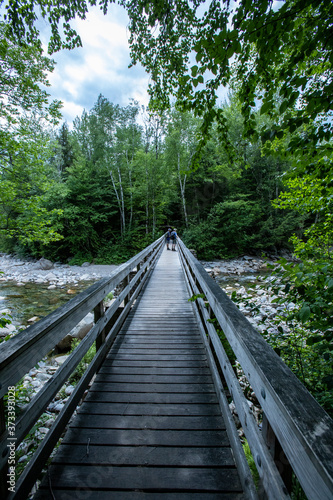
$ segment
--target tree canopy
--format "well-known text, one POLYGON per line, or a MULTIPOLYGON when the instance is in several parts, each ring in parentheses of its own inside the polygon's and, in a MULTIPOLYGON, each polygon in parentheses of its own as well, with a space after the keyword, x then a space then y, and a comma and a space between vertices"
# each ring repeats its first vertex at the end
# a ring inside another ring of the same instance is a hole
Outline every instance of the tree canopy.
MULTIPOLYGON (((160 110, 169 106, 171 96, 175 98, 180 109, 191 110, 205 118, 202 126, 203 138, 214 118, 219 122, 220 134, 227 141, 226 120, 217 106, 219 88, 230 86, 238 90, 247 133, 255 136, 259 133, 264 140, 284 137, 287 133, 290 147, 308 151, 312 155, 320 155, 320 144, 328 140, 332 133, 332 89, 333 38, 332 33, 333 9, 331 0, 287 0, 283 2, 242 0, 236 4, 229 1, 182 0, 175 2, 164 0, 118 0, 127 11, 130 19, 130 42, 133 65, 139 60, 151 75, 151 106, 160 110), (258 107, 273 119, 273 127, 258 129, 255 125, 256 119, 255 112, 258 107)), ((52 52, 64 47, 71 48, 81 44, 80 38, 70 24, 75 15, 84 19, 90 5, 96 5, 96 0, 63 1, 47 0, 8 0, 5 4, 7 24, 13 35, 20 40, 34 40, 39 37, 35 24, 38 15, 44 17, 50 25, 52 33, 48 51, 52 52)), ((101 0, 98 4, 106 15, 111 1, 101 0)))

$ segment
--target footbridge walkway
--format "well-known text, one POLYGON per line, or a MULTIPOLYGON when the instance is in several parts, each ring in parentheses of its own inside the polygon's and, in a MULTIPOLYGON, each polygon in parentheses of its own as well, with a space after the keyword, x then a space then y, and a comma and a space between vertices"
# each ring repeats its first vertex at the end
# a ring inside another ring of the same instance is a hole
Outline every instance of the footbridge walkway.
POLYGON ((30 497, 31 487, 42 477, 35 499, 197 500, 288 499, 296 477, 310 500, 333 500, 333 424, 329 417, 207 273, 180 240, 177 252, 167 251, 162 237, 113 272, 40 321, 0 346, 0 414, 1 436, 0 440, 1 498, 22 500, 30 497), (7 392, 40 360, 91 310, 94 310, 95 322, 89 333, 13 423, 10 413, 5 411, 7 392), (94 343, 96 354, 51 428, 18 480, 13 475, 15 468, 12 450, 22 441, 94 343), (234 352, 263 409, 263 423, 259 429, 220 340, 222 335, 234 352), (260 478, 255 486, 229 407, 231 399, 235 405, 260 478), (122 291, 110 307, 105 310, 103 298, 120 283, 122 291), (45 475, 41 474, 53 454, 45 475))

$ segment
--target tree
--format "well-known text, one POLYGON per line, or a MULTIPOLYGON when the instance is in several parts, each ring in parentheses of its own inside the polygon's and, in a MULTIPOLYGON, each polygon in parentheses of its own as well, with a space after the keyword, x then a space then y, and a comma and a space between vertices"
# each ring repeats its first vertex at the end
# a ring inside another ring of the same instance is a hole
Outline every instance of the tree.
POLYGON ((60 111, 61 103, 58 101, 48 102, 49 95, 46 90, 41 88, 41 84, 46 87, 50 85, 47 78, 47 74, 53 71, 55 62, 43 54, 41 42, 38 40, 31 44, 19 43, 11 36, 9 26, 0 21, 0 93, 1 107, 0 105, 1 130, 12 128, 18 122, 23 113, 35 113, 56 123, 60 116, 60 111))
POLYGON ((140 61, 153 76, 150 91, 153 104, 160 108, 169 105, 170 94, 176 97, 178 106, 204 116, 203 129, 204 133, 214 118, 218 120, 222 137, 226 140, 227 129, 223 115, 216 107, 218 96, 217 90, 222 86, 232 85, 236 87, 242 103, 242 111, 247 131, 255 134, 255 112, 258 102, 262 102, 261 112, 277 119, 274 128, 262 130, 262 137, 269 131, 269 138, 279 137, 287 130, 294 132, 307 124, 309 128, 306 138, 298 134, 294 146, 311 148, 315 152, 319 142, 330 137, 332 133, 332 122, 326 119, 332 112, 332 67, 333 59, 331 29, 333 13, 330 0, 286 0, 276 11, 274 1, 266 0, 256 2, 240 1, 236 7, 229 1, 220 2, 212 1, 205 12, 202 0, 171 2, 160 0, 152 2, 123 0, 130 17, 131 47, 133 62, 140 61))
POLYGON ((60 239, 61 235, 52 227, 52 218, 54 214, 61 212, 57 209, 49 212, 44 205, 45 195, 53 183, 53 172, 50 166, 50 159, 52 155, 53 143, 49 135, 41 130, 39 120, 20 118, 20 127, 17 127, 15 135, 8 132, 0 134, 0 155, 1 159, 0 172, 1 189, 0 194, 0 232, 4 237, 17 239, 25 245, 34 241, 46 243, 60 239))
POLYGON ((173 166, 177 176, 179 184, 185 227, 188 228, 189 224, 186 200, 186 184, 190 170, 191 161, 196 149, 197 141, 196 135, 197 131, 197 122, 191 113, 181 113, 175 110, 173 110, 170 117, 168 134, 166 138, 166 158, 169 164, 173 166))
POLYGON ((60 102, 56 101, 49 103, 48 94, 41 86, 48 86, 47 73, 54 70, 54 62, 43 55, 41 42, 37 40, 30 44, 18 42, 11 36, 9 26, 0 21, 0 177, 1 181, 0 202, 0 231, 3 236, 16 239, 25 244, 35 241, 46 243, 61 238, 60 234, 52 228, 51 221, 52 214, 48 213, 44 205, 44 197, 52 182, 52 170, 49 165, 52 154, 52 137, 46 130, 47 121, 55 123, 60 116, 60 102))
MULTIPOLYGON (((318 143, 332 135, 332 121, 322 119, 332 114, 332 54, 333 40, 331 33, 333 13, 330 0, 287 0, 277 7, 273 0, 262 0, 258 2, 241 1, 235 6, 228 0, 221 2, 214 0, 207 6, 203 0, 184 0, 173 2, 166 0, 119 0, 130 16, 130 40, 133 63, 140 61, 151 74, 152 82, 150 89, 153 103, 160 109, 168 105, 170 95, 174 95, 182 108, 205 116, 202 128, 204 137, 208 128, 214 117, 219 121, 221 134, 226 140, 226 128, 223 116, 216 108, 218 89, 236 82, 248 131, 255 133, 254 112, 259 99, 262 103, 261 112, 274 116, 279 115, 275 127, 269 131, 270 137, 283 134, 284 129, 294 132, 302 126, 311 124, 311 129, 306 138, 298 135, 297 139, 299 147, 310 146, 315 150, 318 143)), ((70 21, 77 15, 84 19, 90 5, 95 5, 95 0, 64 1, 46 0, 12 0, 6 6, 6 21, 12 34, 20 40, 37 40, 39 34, 35 24, 37 18, 36 7, 39 7, 40 15, 49 22, 52 33, 49 46, 51 52, 62 47, 70 48, 81 44, 80 38, 70 25, 70 21), (60 31, 64 33, 65 40, 61 39, 60 31)), ((107 14, 108 2, 104 0, 98 5, 107 14)), ((268 130, 262 130, 263 137, 268 130)))
POLYGON ((67 123, 63 123, 57 136, 57 161, 56 159, 57 168, 60 174, 65 177, 66 175, 66 170, 73 164, 74 160, 74 153, 73 144, 71 143, 69 129, 67 123))

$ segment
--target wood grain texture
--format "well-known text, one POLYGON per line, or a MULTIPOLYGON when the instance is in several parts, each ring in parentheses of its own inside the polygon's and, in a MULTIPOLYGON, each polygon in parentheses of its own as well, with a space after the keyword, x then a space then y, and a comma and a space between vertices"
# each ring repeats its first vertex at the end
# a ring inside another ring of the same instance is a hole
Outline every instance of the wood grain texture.
POLYGON ((49 477, 45 479, 35 498, 41 500, 50 495, 50 486, 56 499, 76 498, 123 499, 200 500, 239 500, 245 498, 234 460, 198 327, 189 298, 177 253, 165 250, 141 296, 137 300, 120 333, 109 352, 76 416, 66 434, 49 470, 49 477))

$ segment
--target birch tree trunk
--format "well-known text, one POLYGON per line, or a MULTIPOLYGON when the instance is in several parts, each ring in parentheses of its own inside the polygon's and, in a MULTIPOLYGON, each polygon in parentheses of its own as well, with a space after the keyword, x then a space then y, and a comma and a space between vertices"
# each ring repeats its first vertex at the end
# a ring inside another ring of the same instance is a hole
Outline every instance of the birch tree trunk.
POLYGON ((121 234, 121 238, 123 238, 125 231, 125 222, 124 203, 122 189, 121 190, 121 195, 119 195, 118 190, 116 186, 112 170, 109 170, 109 172, 112 183, 117 200, 119 209, 120 216, 121 234))
POLYGON ((180 167, 180 155, 178 152, 178 175, 181 193, 182 202, 184 214, 184 217, 186 228, 188 228, 188 219, 186 206, 185 191, 187 175, 186 173, 184 176, 183 182, 181 178, 180 167))

